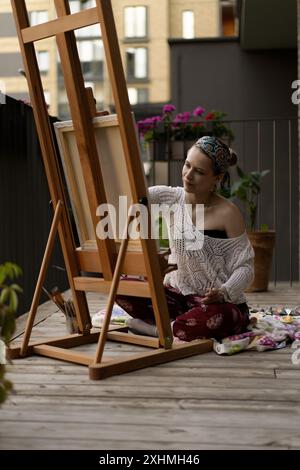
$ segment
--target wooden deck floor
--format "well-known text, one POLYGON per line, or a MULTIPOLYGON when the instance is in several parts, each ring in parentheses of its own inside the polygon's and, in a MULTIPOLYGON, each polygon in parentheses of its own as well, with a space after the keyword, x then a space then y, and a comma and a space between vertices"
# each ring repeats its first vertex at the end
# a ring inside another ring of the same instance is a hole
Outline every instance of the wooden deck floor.
MULTIPOLYGON (((137 449, 141 450, 152 449, 300 449, 300 366, 293 365, 291 361, 292 350, 287 348, 282 350, 265 352, 244 352, 235 356, 225 357, 218 356, 213 352, 98 381, 89 381, 87 368, 36 356, 14 361, 13 365, 9 366, 9 377, 14 383, 15 392, 0 410, 0 449, 137 449)), ((38 323, 34 328, 34 339, 65 334, 64 319, 53 304, 48 302, 39 308, 38 323)), ((284 287, 261 294, 247 294, 250 305, 300 304, 300 290, 298 285, 292 289, 284 287)), ((124 355, 137 350, 134 346, 111 343, 108 348, 110 354, 122 351, 124 355)), ((93 313, 106 302, 104 297, 90 295, 89 301, 93 313)), ((24 318, 19 322, 17 335, 23 331, 24 318)))

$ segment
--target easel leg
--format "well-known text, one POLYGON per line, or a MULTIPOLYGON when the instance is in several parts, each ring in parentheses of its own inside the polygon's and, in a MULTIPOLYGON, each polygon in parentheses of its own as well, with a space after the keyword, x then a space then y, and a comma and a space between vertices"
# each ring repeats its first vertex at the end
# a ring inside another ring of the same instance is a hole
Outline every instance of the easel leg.
POLYGON ((45 251, 40 270, 39 275, 34 294, 28 318, 26 325, 25 332, 20 352, 20 356, 26 356, 30 337, 31 334, 36 313, 38 307, 42 289, 49 262, 51 257, 59 223, 62 211, 62 202, 59 200, 56 207, 45 251))
POLYGON ((101 361, 105 345, 114 302, 116 296, 121 274, 122 274, 122 269, 127 247, 128 243, 128 228, 131 221, 133 220, 134 216, 130 215, 127 220, 126 227, 124 232, 123 237, 118 256, 114 273, 110 290, 109 295, 107 307, 103 325, 100 333, 95 357, 94 364, 99 364, 101 361))

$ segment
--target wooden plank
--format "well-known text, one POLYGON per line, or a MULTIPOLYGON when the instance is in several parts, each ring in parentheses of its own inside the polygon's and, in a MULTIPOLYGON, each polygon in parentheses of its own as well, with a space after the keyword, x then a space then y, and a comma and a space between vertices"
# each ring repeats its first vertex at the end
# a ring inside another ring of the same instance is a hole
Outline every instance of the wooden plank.
MULTIPOLYGON (((110 289, 111 283, 102 279, 95 278, 82 276, 80 277, 74 277, 74 283, 75 287, 78 291, 99 292, 104 293, 108 293, 110 289)), ((148 282, 143 282, 131 280, 132 281, 121 280, 118 289, 117 293, 123 295, 128 295, 142 297, 151 297, 151 294, 148 282)))
MULTIPOLYGON (((103 439, 112 441, 116 447, 126 434, 126 441, 131 443, 130 449, 137 441, 142 442, 152 441, 156 443, 160 442, 161 446, 174 441, 174 427, 169 425, 167 426, 161 423, 149 427, 146 423, 139 427, 135 424, 122 424, 114 425, 108 424, 102 425, 91 423, 81 423, 79 433, 78 426, 74 426, 74 423, 66 423, 62 426, 57 426, 56 422, 47 422, 43 426, 38 422, 19 423, 17 430, 14 423, 9 421, 3 421, 2 427, 4 435, 13 435, 17 438, 27 436, 32 436, 32 438, 46 439, 51 438, 55 435, 57 440, 67 437, 75 439, 78 443, 82 439, 87 439, 90 435, 97 436, 99 447, 103 444, 103 439)), ((274 427, 272 432, 259 426, 255 428, 230 428, 230 433, 228 428, 202 425, 192 426, 184 422, 179 422, 175 424, 176 434, 176 441, 182 443, 182 445, 187 444, 211 443, 216 441, 220 444, 231 445, 237 441, 240 445, 263 446, 275 447, 292 446, 296 447, 300 445, 299 433, 292 429, 286 429, 284 433, 279 429, 274 427)))
POLYGON ((98 450, 123 450, 127 451, 133 447, 140 450, 148 450, 150 451, 154 448, 158 450, 169 451, 181 449, 182 450, 247 450, 280 450, 293 449, 292 445, 286 446, 280 446, 278 445, 270 447, 270 445, 242 445, 232 443, 228 445, 222 444, 202 443, 184 443, 176 440, 169 442, 146 441, 136 440, 134 443, 130 440, 124 440, 117 442, 113 440, 102 438, 100 442, 92 436, 87 439, 61 438, 57 440, 51 436, 45 439, 37 437, 32 438, 28 437, 13 437, 5 437, 1 438, 0 449, 9 450, 64 450, 98 450))
MULTIPOLYGON (((139 407, 130 407, 130 411, 125 407, 121 407, 116 411, 113 406, 108 406, 106 401, 98 406, 96 414, 94 406, 85 405, 85 412, 83 416, 82 409, 75 405, 70 405, 58 403, 47 408, 41 404, 35 406, 31 404, 25 407, 20 403, 16 404, 13 409, 1 408, 1 420, 6 420, 24 423, 31 421, 38 423, 46 423, 51 421, 63 426, 64 423, 89 423, 105 425, 134 424, 137 426, 143 426, 146 420, 148 426, 156 426, 163 423, 176 425, 177 423, 184 422, 189 414, 189 424, 191 427, 201 425, 215 428, 222 427, 229 429, 234 428, 244 430, 245 427, 253 429, 257 428, 257 414, 241 410, 228 410, 221 414, 217 409, 212 410, 204 409, 199 413, 188 413, 188 409, 179 409, 178 404, 168 408, 147 408, 143 410, 139 407)), ((264 414, 264 418, 263 428, 271 430, 279 424, 282 430, 290 430, 299 431, 300 417, 294 415, 291 409, 284 416, 281 412, 268 411, 264 414)))
MULTIPOLYGON (((179 367, 168 367, 169 363, 156 367, 151 367, 144 369, 138 370, 134 372, 135 376, 152 377, 159 381, 161 376, 166 377, 197 377, 198 379, 207 377, 224 378, 228 377, 228 370, 223 368, 217 368, 204 367, 202 364, 186 367, 180 362, 179 367)), ((49 376, 58 374, 82 376, 86 377, 86 372, 84 368, 69 364, 62 364, 55 361, 51 364, 38 361, 32 361, 25 364, 23 360, 21 361, 15 361, 12 366, 7 366, 7 372, 16 375, 27 374, 29 367, 32 374, 45 374, 49 376)), ((230 377, 235 378, 274 378, 274 372, 272 369, 240 368, 233 368, 230 372, 230 377)), ((297 373, 299 376, 299 371, 285 371, 293 374, 297 373)))
MULTIPOLYGON (((262 377, 257 378, 251 377, 241 378, 237 377, 219 377, 207 376, 201 383, 201 388, 206 389, 215 386, 221 389, 227 388, 234 389, 244 389, 249 390, 259 388, 266 390, 285 390, 289 385, 289 379, 284 379, 278 380, 273 377, 266 378, 262 377)), ((122 391, 123 386, 129 387, 133 386, 146 389, 147 388, 157 387, 157 381, 163 387, 171 387, 178 388, 174 384, 174 375, 166 375, 160 374, 155 381, 155 375, 137 374, 135 372, 129 375, 122 375, 114 377, 107 382, 113 388, 117 397, 122 391)), ((86 376, 75 374, 74 375, 68 374, 66 375, 60 374, 57 378, 52 375, 48 376, 45 374, 37 374, 33 371, 28 372, 25 377, 11 371, 7 376, 16 384, 31 384, 35 385, 41 383, 45 385, 50 384, 64 384, 68 385, 77 383, 81 385, 87 384, 86 376)), ((187 388, 192 387, 196 387, 199 383, 199 379, 195 373, 192 377, 184 376, 184 384, 187 388)), ((293 383, 293 389, 299 391, 300 387, 300 380, 296 383, 293 383)), ((92 383, 96 387, 100 386, 96 383, 92 383)), ((43 346, 36 346, 39 348, 43 346)), ((108 360, 105 362, 108 364, 108 360)))
MULTIPOLYGON (((24 43, 26 44, 41 40, 47 38, 55 36, 55 35, 82 28, 93 25, 99 22, 99 15, 96 8, 91 8, 74 14, 58 18, 45 23, 30 27, 23 28, 21 32, 24 43)), ((99 36, 100 34, 100 27, 99 29, 99 36)))
MULTIPOLYGON (((270 390, 279 392, 286 389, 289 385, 289 380, 285 379, 277 380, 273 377, 266 378, 262 377, 257 378, 253 377, 247 377, 243 378, 235 377, 218 377, 208 376, 201 383, 197 374, 191 377, 184 375, 184 383, 187 388, 196 387, 199 382, 202 389, 211 388, 215 386, 216 390, 228 388, 244 389, 250 391, 259 387, 263 390, 270 390)), ((122 387, 136 387, 143 389, 157 387, 157 383, 163 387, 174 387, 175 390, 183 385, 178 386, 174 385, 174 375, 158 375, 160 376, 137 374, 135 373, 124 376, 117 376, 106 381, 114 391, 115 396, 119 396, 122 391, 122 387)), ((45 376, 42 381, 44 385, 63 384, 70 385, 78 383, 80 385, 88 384, 85 376, 76 374, 73 375, 69 374, 65 375, 61 374, 56 378, 54 374, 50 374, 49 377, 45 376)), ((41 374, 37 374, 32 370, 25 375, 21 375, 10 371, 8 375, 15 384, 37 384, 41 383, 41 374)), ((300 390, 300 381, 293 383, 293 391, 300 390)), ((96 383, 92 383, 90 388, 100 386, 96 383)), ((136 397, 140 393, 137 389, 136 397)), ((109 364, 108 359, 105 363, 109 364)))
MULTIPOLYGON (((269 402, 281 404, 287 401, 297 406, 299 405, 299 389, 289 388, 273 388, 273 385, 268 388, 260 388, 234 387, 230 388, 226 386, 218 388, 216 385, 209 387, 201 386, 201 381, 195 386, 191 386, 187 387, 183 384, 174 387, 174 380, 172 385, 161 387, 158 380, 156 385, 151 387, 147 386, 139 386, 138 395, 139 399, 147 399, 155 397, 157 400, 166 399, 175 399, 180 400, 183 396, 187 400, 208 400, 214 402, 218 402, 221 410, 223 406, 223 402, 235 400, 241 405, 246 401, 259 401, 263 402, 265 407, 269 402)), ((81 401, 84 396, 101 398, 102 399, 111 397, 112 393, 117 401, 123 397, 128 399, 137 396, 137 389, 134 383, 134 376, 130 385, 125 384, 113 386, 110 382, 106 381, 94 383, 90 381, 85 384, 79 384, 75 386, 72 384, 48 384, 41 387, 41 383, 33 384, 19 383, 14 386, 15 390, 18 396, 30 396, 36 398, 40 396, 55 397, 76 397, 81 401)))
MULTIPOLYGON (((171 409, 176 410, 181 409, 186 410, 187 414, 199 414, 203 410, 216 410, 221 414, 227 411, 232 411, 253 412, 258 413, 275 412, 284 414, 295 413, 295 408, 298 406, 296 402, 264 400, 232 400, 234 399, 223 400, 221 396, 217 400, 216 397, 197 400, 190 398, 184 398, 160 397, 156 398, 152 397, 121 396, 116 397, 106 396, 89 396, 88 406, 101 407, 105 406, 128 410, 135 409, 139 409, 142 415, 144 410, 158 410, 171 409)), ((56 395, 45 395, 16 394, 8 397, 5 405, 13 409, 17 405, 32 406, 39 405, 45 408, 57 405, 58 401, 56 395)), ((64 396, 61 393, 59 403, 65 406, 78 406, 84 410, 87 405, 86 396, 64 396)), ((85 369, 82 365, 77 367, 85 369)))
POLYGON ((300 378, 300 373, 299 369, 295 370, 291 369, 286 369, 276 368, 275 371, 276 378, 280 380, 285 379, 293 380, 293 382, 291 382, 291 385, 294 386, 294 380, 299 382, 300 378))

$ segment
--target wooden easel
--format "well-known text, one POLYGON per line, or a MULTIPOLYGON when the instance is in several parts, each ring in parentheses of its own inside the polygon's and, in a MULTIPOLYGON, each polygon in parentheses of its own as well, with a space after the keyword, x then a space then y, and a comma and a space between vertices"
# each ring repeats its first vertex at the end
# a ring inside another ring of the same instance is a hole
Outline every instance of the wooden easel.
POLYGON ((128 175, 134 203, 148 204, 147 194, 134 123, 131 112, 110 0, 96 0, 97 7, 70 15, 68 0, 54 0, 58 19, 30 28, 25 0, 11 0, 33 108, 44 163, 54 210, 54 217, 29 316, 22 345, 9 349, 10 358, 23 357, 30 354, 36 354, 90 366, 90 378, 99 379, 144 367, 212 350, 212 342, 208 340, 198 340, 190 343, 172 345, 172 334, 161 272, 162 259, 157 252, 155 239, 141 239, 142 253, 134 253, 126 251, 128 242, 127 230, 118 253, 114 240, 97 238, 97 251, 90 253, 76 248, 66 208, 64 191, 50 125, 34 45, 35 41, 54 36, 57 42, 76 138, 93 224, 97 225, 96 209, 106 198, 93 130, 92 120, 96 112, 91 95, 86 91, 78 55, 74 30, 95 24, 100 23, 110 78, 113 91, 128 175), (43 283, 57 231, 59 235, 79 327, 81 333, 38 343, 29 343, 31 333, 43 283), (117 293, 151 298, 158 330, 159 338, 127 334, 123 331, 108 331, 113 304, 117 293), (100 333, 90 333, 91 324, 85 291, 109 292, 106 317, 100 333), (106 339, 157 348, 147 353, 140 353, 130 357, 102 358, 106 339), (98 341, 95 357, 73 351, 72 347, 98 341), (139 274, 143 273, 147 279, 146 283, 120 281, 121 274, 137 274, 137 265, 139 274), (104 279, 80 276, 82 271, 94 272, 96 264, 104 279))

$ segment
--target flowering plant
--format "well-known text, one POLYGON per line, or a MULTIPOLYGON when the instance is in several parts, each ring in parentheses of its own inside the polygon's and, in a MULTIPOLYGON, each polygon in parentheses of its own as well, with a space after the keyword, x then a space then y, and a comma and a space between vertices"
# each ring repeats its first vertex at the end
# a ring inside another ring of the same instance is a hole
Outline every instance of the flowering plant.
POLYGON ((179 113, 174 117, 173 114, 176 109, 174 105, 170 104, 163 105, 162 114, 138 121, 138 127, 139 133, 145 142, 149 142, 168 139, 178 141, 196 140, 204 135, 213 135, 217 137, 227 137, 230 141, 234 137, 230 128, 225 124, 224 119, 226 113, 218 111, 211 111, 207 113, 203 107, 197 106, 192 113, 188 111, 187 112, 179 113))
POLYGON ((11 390, 12 386, 11 382, 5 378, 5 350, 13 334, 15 327, 15 314, 18 304, 18 294, 22 292, 20 286, 14 283, 14 279, 20 276, 22 273, 21 269, 16 265, 7 261, 6 263, 0 265, 0 404, 4 402, 9 391, 11 390))

